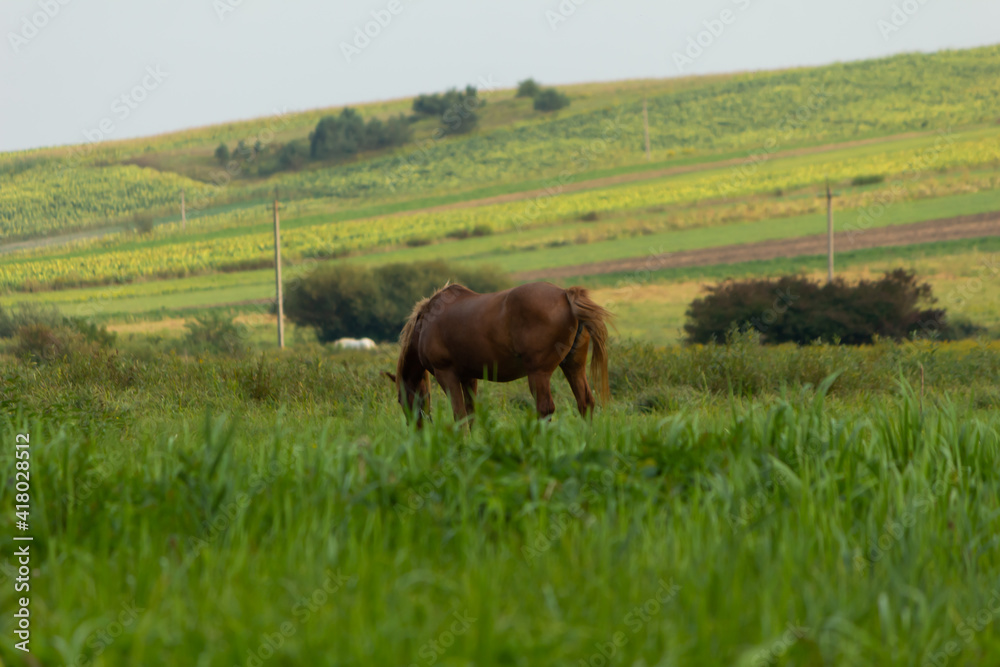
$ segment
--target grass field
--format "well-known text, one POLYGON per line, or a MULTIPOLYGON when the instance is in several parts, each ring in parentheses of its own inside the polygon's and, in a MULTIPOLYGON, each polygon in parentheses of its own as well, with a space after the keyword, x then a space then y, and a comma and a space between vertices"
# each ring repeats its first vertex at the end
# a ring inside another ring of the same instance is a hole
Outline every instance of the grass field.
MULTIPOLYGON (((381 664, 569 665, 632 664, 914 665, 948 652, 950 665, 989 665, 1000 653, 996 628, 998 504, 1000 349, 973 343, 760 349, 745 339, 728 348, 652 348, 618 344, 612 349, 612 401, 590 423, 573 414, 568 388, 555 381, 557 412, 551 424, 534 421, 523 384, 485 386, 472 432, 454 427, 441 409, 424 432, 408 431, 380 371, 392 365, 392 351, 338 356, 307 346, 297 352, 246 359, 160 355, 147 345, 36 366, 0 354, 4 402, 1 437, 13 446, 15 433, 30 434, 32 573, 32 648, 40 664, 362 665, 381 664)), ((14 608, 13 586, 3 585, 0 605, 14 608)), ((21 664, 6 641, 0 653, 8 664, 21 664)), ((6 484, 0 502, 14 506, 14 486, 6 484)), ((4 457, 3 476, 14 478, 14 459, 4 457)), ((10 511, 0 521, 6 535, 15 529, 10 511)), ((0 625, 9 638, 11 617, 5 613, 0 625)))

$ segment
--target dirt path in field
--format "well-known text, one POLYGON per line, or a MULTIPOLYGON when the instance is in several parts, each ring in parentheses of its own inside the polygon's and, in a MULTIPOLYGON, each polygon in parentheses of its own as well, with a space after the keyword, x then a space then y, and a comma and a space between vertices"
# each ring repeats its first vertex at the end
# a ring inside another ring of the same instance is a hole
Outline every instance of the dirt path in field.
MULTIPOLYGON (((628 183, 659 179, 668 176, 693 172, 711 170, 742 165, 748 160, 747 155, 741 157, 718 161, 684 165, 617 175, 571 183, 546 189, 535 189, 423 208, 400 211, 380 217, 395 217, 413 214, 438 212, 512 202, 546 196, 558 195, 628 183)), ((779 159, 814 154, 879 143, 884 143, 923 136, 927 134, 914 132, 875 138, 778 151, 768 156, 768 160, 779 159)), ((551 181, 556 182, 554 176, 551 181)))
MULTIPOLYGON (((755 243, 721 246, 652 256, 638 257, 551 268, 514 274, 516 280, 555 279, 600 274, 634 271, 653 271, 662 269, 738 263, 750 261, 813 255, 825 255, 827 251, 827 235, 822 234, 794 238, 763 241, 755 243)), ((910 224, 855 231, 836 232, 834 242, 835 252, 845 252, 866 248, 911 245, 1000 235, 1000 212, 989 213, 934 220, 910 224)))
POLYGON ((7 243, 0 245, 0 255, 21 250, 57 245, 63 245, 76 241, 102 237, 111 234, 124 231, 129 228, 120 224, 114 226, 71 232, 45 237, 41 237, 7 243))

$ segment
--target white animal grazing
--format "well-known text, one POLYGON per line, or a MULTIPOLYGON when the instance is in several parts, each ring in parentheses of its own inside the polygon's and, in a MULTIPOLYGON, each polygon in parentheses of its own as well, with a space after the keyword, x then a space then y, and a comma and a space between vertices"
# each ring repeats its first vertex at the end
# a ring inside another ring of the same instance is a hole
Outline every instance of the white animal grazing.
POLYGON ((377 347, 376 343, 371 339, 366 337, 361 339, 349 338, 343 338, 336 340, 333 344, 334 349, 349 350, 367 350, 376 349, 377 347))

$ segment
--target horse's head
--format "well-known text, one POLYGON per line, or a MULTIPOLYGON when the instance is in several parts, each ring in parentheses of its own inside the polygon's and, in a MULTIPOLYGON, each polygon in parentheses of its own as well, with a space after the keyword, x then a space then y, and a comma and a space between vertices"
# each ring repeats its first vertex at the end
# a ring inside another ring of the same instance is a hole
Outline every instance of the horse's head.
POLYGON ((422 426, 424 418, 430 419, 430 384, 429 373, 421 361, 418 350, 422 326, 421 318, 431 299, 424 299, 416 304, 401 332, 399 340, 400 351, 395 374, 385 373, 396 385, 398 400, 408 418, 415 417, 418 428, 422 426))
POLYGON ((415 417, 418 428, 422 427, 424 418, 430 419, 430 385, 428 373, 422 367, 414 369, 406 367, 401 360, 396 373, 383 372, 383 375, 390 379, 396 387, 397 399, 407 417, 415 417))

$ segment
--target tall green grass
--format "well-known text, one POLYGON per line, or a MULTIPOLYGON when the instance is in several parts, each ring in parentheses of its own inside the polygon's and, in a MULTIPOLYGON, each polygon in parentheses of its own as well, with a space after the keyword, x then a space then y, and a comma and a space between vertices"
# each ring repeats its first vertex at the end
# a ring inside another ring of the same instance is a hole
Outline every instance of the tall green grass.
MULTIPOLYGON (((2 440, 30 431, 33 501, 32 648, 40 664, 149 665, 576 665, 625 664, 924 665, 938 652, 956 648, 947 665, 988 665, 1000 656, 996 619, 1000 582, 1000 482, 1000 416, 960 391, 988 392, 999 355, 995 349, 884 345, 863 351, 827 347, 759 349, 746 340, 728 348, 616 348, 613 375, 615 400, 588 422, 573 414, 563 380, 556 379, 558 413, 550 423, 534 419, 523 386, 484 385, 472 428, 453 424, 439 395, 433 422, 420 432, 405 427, 387 383, 377 377, 388 356, 306 354, 242 359, 170 357, 145 361, 139 351, 34 366, 4 356, 2 440), (643 399, 653 391, 672 392, 674 404, 653 405, 643 399), (812 370, 796 375, 788 370, 808 361, 812 370), (923 364, 925 388, 912 381, 923 364)), ((0 505, 13 507, 13 457, 3 457, 0 505)), ((0 646, 4 662, 27 665, 6 640, 0 646)), ((14 608, 13 586, 0 584, 0 607, 14 608)), ((13 535, 12 512, 3 513, 0 530, 13 535)), ((11 615, 4 613, 0 631, 11 638, 11 615)))

